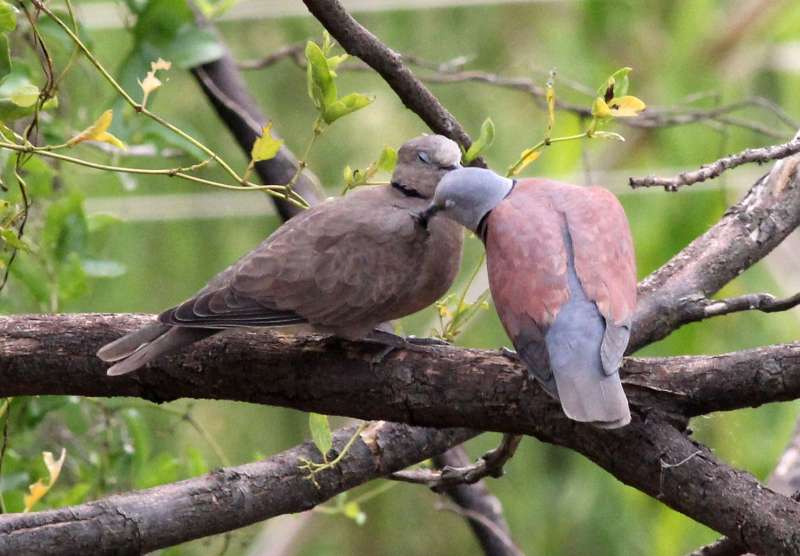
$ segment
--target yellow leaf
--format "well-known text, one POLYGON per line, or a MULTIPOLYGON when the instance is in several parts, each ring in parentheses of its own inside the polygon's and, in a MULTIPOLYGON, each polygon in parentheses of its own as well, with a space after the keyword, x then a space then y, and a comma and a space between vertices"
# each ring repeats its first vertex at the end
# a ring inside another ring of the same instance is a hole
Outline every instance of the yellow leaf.
POLYGON ((624 97, 614 98, 607 104, 613 117, 635 117, 646 108, 645 102, 634 96, 622 96, 624 97))
POLYGON ((555 94, 554 89, 552 85, 548 85, 546 89, 546 100, 548 112, 548 119, 547 128, 548 136, 553 127, 555 118, 555 94))
POLYGON ((593 103, 591 112, 593 117, 603 119, 612 117, 612 113, 608 105, 602 97, 597 97, 593 103))
POLYGON ((508 173, 508 177, 512 177, 518 174, 541 156, 542 152, 541 150, 534 148, 528 148, 521 153, 520 158, 510 169, 508 173))
POLYGON ((43 452, 43 460, 48 470, 49 478, 47 484, 41 479, 29 486, 29 494, 24 495, 24 512, 29 512, 36 503, 50 490, 57 480, 60 474, 66 455, 66 450, 62 447, 62 451, 58 460, 55 460, 51 452, 43 452))
POLYGON ((283 144, 283 140, 275 139, 271 134, 272 122, 269 122, 263 129, 262 135, 255 141, 251 150, 251 157, 254 162, 269 160, 275 157, 283 144))
POLYGON ((124 143, 107 131, 112 122, 113 116, 113 111, 109 109, 104 112, 92 125, 68 141, 68 146, 72 146, 87 141, 97 141, 109 143, 121 149, 126 149, 124 143))

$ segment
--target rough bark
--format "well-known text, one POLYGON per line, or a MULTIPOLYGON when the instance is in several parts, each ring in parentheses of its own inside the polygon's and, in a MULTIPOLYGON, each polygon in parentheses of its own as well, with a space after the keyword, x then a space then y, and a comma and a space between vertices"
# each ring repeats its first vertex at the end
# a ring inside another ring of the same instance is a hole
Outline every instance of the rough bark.
POLYGON ((708 298, 741 273, 764 257, 800 225, 800 176, 797 171, 800 156, 794 155, 775 164, 770 172, 752 187, 742 200, 727 211, 723 218, 640 284, 639 293, 640 300, 628 353, 664 337, 683 324, 696 320, 697 311, 705 308, 708 298))
MULTIPOLYGON (((437 454, 450 445, 468 440, 475 432, 459 429, 432 431, 391 423, 371 423, 349 450, 352 454, 335 467, 321 472, 314 477, 316 484, 301 467, 301 458, 319 460, 319 451, 309 442, 262 461, 215 471, 203 476, 149 489, 112 496, 98 501, 67 508, 27 514, 11 514, 0 517, 0 554, 40 554, 57 555, 94 554, 99 555, 140 554, 201 537, 234 529, 281 514, 307 510, 344 491, 437 454)), ((354 426, 335 433, 334 447, 340 449, 355 432, 354 426)))
POLYGON ((784 555, 799 551, 800 505, 762 486, 751 475, 732 469, 663 420, 662 413, 680 424, 682 416, 700 413, 700 400, 719 400, 706 409, 714 410, 752 404, 769 401, 761 391, 768 387, 780 400, 800 395, 800 343, 720 356, 628 360, 626 374, 635 414, 633 425, 617 431, 603 431, 567 420, 559 408, 529 380, 522 366, 495 352, 441 347, 422 352, 397 351, 374 364, 378 346, 318 337, 296 338, 268 332, 244 332, 200 343, 192 353, 164 359, 149 369, 122 377, 104 377, 104 366, 92 355, 96 346, 124 331, 144 323, 149 317, 128 315, 59 315, 0 318, 0 396, 39 393, 103 396, 128 395, 158 400, 187 396, 260 402, 363 418, 386 419, 420 425, 455 427, 523 433, 579 451, 625 482, 729 536, 756 552, 784 555))
MULTIPOLYGON (((352 342, 321 336, 294 337, 267 330, 234 332, 198 343, 190 352, 158 359, 144 370, 119 377, 105 377, 105 364, 95 357, 97 347, 124 333, 152 321, 152 316, 124 314, 74 314, 70 315, 25 315, 0 317, 0 397, 30 395, 135 396, 160 403, 185 397, 245 401, 368 419, 385 419, 441 427, 475 426, 487 430, 524 433, 539 429, 544 419, 563 420, 559 406, 540 390, 522 365, 499 352, 449 347, 433 347, 420 351, 397 350, 375 362, 383 347, 372 343, 352 342)), ((800 398, 800 342, 719 355, 658 358, 627 358, 621 373, 635 411, 643 415, 659 413, 680 422, 691 416, 800 398)))

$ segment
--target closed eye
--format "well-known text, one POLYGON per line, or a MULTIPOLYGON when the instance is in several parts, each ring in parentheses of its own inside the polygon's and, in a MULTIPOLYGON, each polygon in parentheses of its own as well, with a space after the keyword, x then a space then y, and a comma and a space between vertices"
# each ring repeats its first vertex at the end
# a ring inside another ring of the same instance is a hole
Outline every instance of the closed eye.
POLYGON ((418 153, 418 159, 424 163, 428 164, 432 164, 429 156, 426 152, 422 151, 418 153))

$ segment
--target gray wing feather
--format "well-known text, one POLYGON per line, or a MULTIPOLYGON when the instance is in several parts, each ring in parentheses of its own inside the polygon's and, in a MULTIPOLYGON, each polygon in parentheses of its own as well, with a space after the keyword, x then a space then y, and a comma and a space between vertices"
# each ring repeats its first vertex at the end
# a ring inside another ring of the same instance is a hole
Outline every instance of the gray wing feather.
POLYGON ((535 322, 531 320, 514 339, 514 345, 519 357, 526 365, 531 375, 541 384, 543 388, 551 397, 558 399, 558 393, 554 377, 550 367, 547 347, 542 334, 535 322))
POLYGON ((609 357, 621 358, 614 349, 613 342, 619 339, 619 333, 615 331, 608 334, 605 320, 594 302, 588 298, 577 277, 569 234, 565 231, 565 240, 568 252, 567 276, 570 298, 560 309, 556 318, 547 331, 545 338, 550 364, 563 410, 567 416, 574 420, 592 423, 603 428, 614 428, 626 425, 630 420, 629 406, 617 371, 609 372, 603 360, 602 349, 608 337, 609 357))
POLYGON ((622 360, 629 341, 630 333, 630 321, 621 325, 616 325, 605 319, 605 331, 601 346, 601 360, 604 371, 608 376, 617 373, 622 364, 622 360))

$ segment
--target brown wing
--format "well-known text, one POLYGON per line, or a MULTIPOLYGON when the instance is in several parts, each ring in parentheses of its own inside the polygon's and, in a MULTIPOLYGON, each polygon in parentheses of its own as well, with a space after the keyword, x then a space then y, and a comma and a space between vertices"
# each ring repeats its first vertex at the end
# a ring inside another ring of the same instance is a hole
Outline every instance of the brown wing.
POLYGON ((407 207, 392 205, 394 198, 382 188, 354 192, 346 198, 328 201, 297 216, 280 228, 257 248, 224 272, 195 297, 175 309, 172 315, 177 324, 199 326, 226 323, 230 326, 282 324, 305 321, 335 330, 354 328, 370 329, 382 320, 386 309, 399 300, 417 276, 414 264, 416 247, 414 240, 419 231, 407 207))

